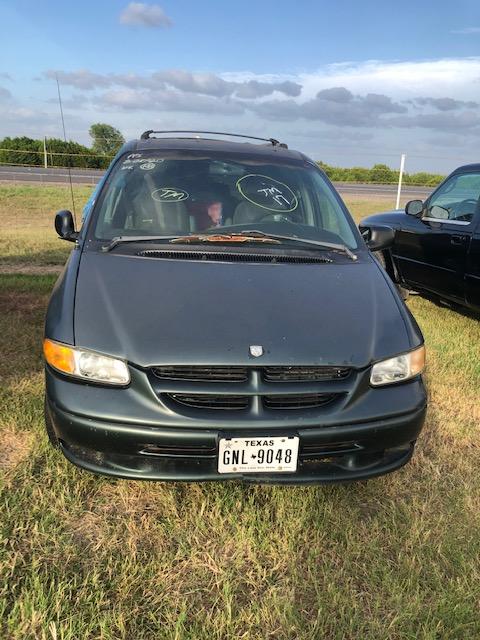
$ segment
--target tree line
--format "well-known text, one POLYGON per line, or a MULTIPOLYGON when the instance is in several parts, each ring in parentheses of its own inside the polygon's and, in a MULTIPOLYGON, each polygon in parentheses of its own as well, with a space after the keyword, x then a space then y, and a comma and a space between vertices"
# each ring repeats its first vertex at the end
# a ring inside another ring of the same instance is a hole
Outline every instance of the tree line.
MULTIPOLYGON (((91 126, 89 132, 92 139, 92 146, 88 147, 73 141, 65 141, 57 138, 37 139, 26 137, 6 137, 0 141, 0 164, 44 166, 46 147, 47 165, 51 167, 70 167, 96 169, 106 169, 109 165, 112 158, 125 141, 119 130, 105 123, 96 123, 91 126)), ((390 168, 384 164, 375 164, 372 168, 358 167, 345 168, 332 166, 320 160, 317 164, 323 169, 330 179, 335 182, 375 183, 393 184, 398 183, 399 172, 390 168)), ((423 186, 436 186, 443 180, 444 176, 437 174, 425 172, 404 173, 403 180, 404 184, 423 186)))
MULTIPOLYGON (((375 164, 372 168, 356 167, 347 168, 335 167, 320 161, 317 163, 325 172, 332 181, 339 182, 394 184, 398 183, 399 177, 399 171, 390 168, 384 164, 375 164)), ((419 172, 415 173, 403 173, 403 184, 422 186, 436 186, 444 179, 443 175, 425 172, 419 172)))
POLYGON ((112 158, 125 141, 119 130, 107 124, 97 122, 90 127, 89 134, 92 139, 92 146, 88 147, 73 141, 65 141, 58 138, 35 139, 24 136, 20 137, 6 137, 0 141, 0 164, 43 166, 46 152, 47 166, 52 167, 69 167, 99 169, 106 169, 109 165, 112 158))

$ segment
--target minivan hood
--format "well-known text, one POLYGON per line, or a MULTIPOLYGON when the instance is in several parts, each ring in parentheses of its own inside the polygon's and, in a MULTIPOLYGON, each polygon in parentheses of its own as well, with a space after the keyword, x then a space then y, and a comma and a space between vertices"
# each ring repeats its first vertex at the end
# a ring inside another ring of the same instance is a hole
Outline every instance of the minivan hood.
POLYGON ((419 343, 408 312, 374 260, 368 256, 358 262, 322 264, 273 264, 200 262, 136 257, 128 255, 87 251, 82 254, 75 299, 74 328, 76 345, 123 358, 142 367, 164 364, 251 364, 249 345, 263 345, 264 354, 257 363, 276 365, 348 365, 361 368, 379 360, 410 349, 419 343))

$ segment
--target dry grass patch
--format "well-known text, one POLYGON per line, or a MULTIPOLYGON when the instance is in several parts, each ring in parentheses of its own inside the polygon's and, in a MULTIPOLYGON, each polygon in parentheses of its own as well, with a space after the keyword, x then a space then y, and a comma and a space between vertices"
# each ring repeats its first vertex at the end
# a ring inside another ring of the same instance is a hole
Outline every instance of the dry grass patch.
MULTIPOLYGON (((14 272, 18 266, 24 270, 37 265, 61 265, 65 262, 72 247, 71 243, 63 242, 59 240, 54 230, 54 215, 60 209, 71 209, 70 187, 66 185, 47 186, 41 185, 12 185, 0 184, 0 265, 8 266, 9 271, 14 272)), ((78 224, 80 224, 82 210, 92 190, 92 187, 73 185, 78 224)))
POLYGON ((1 430, 0 469, 1 472, 7 472, 11 470, 28 456, 31 450, 32 444, 32 434, 24 431, 19 432, 11 426, 1 427, 1 430))

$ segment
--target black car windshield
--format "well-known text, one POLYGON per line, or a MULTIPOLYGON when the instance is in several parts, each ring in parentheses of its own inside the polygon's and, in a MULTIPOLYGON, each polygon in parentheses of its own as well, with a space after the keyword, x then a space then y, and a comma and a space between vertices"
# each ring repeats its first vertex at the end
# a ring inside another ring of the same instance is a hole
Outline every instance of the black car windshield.
POLYGON ((343 208, 322 173, 309 163, 272 160, 271 155, 223 154, 187 151, 173 151, 128 153, 117 162, 101 193, 95 212, 94 237, 100 240, 110 240, 117 237, 139 236, 184 235, 215 232, 232 233, 251 229, 293 237, 343 244, 352 249, 357 249, 357 236, 353 222, 343 208))

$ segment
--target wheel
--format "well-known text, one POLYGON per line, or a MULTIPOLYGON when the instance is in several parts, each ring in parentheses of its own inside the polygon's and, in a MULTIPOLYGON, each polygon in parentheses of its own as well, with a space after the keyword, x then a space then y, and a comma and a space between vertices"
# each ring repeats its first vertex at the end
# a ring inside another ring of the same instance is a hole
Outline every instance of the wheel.
POLYGON ((54 430, 53 424, 48 407, 47 399, 45 395, 44 404, 44 416, 46 433, 50 443, 54 448, 59 448, 59 443, 58 439, 54 430))
POLYGON ((374 256, 383 268, 383 269, 387 270, 386 267, 386 262, 385 257, 382 251, 378 251, 374 253, 374 256))
MULTIPOLYGON (((377 260, 390 277, 391 277, 388 271, 387 266, 387 262, 384 253, 381 251, 377 251, 374 255, 377 260)), ((400 295, 405 302, 409 296, 409 291, 399 284, 397 283, 391 278, 394 282, 397 289, 400 295)))

